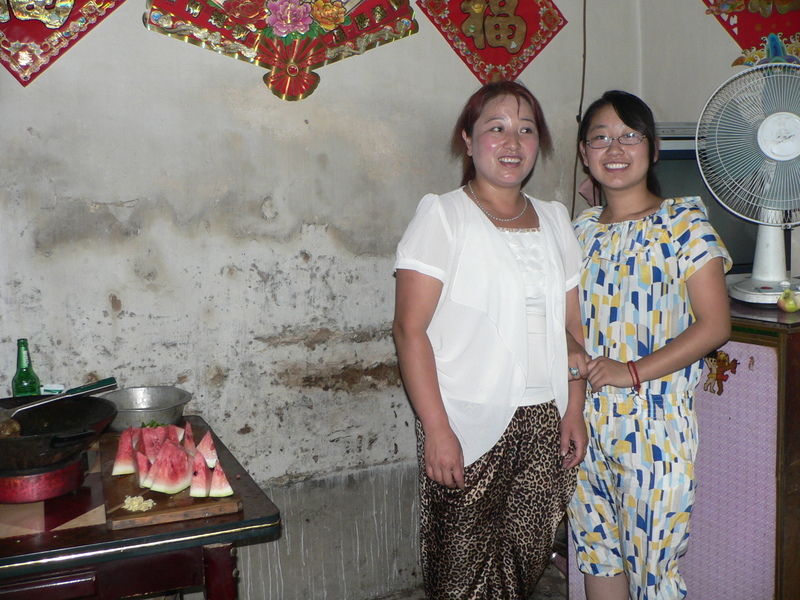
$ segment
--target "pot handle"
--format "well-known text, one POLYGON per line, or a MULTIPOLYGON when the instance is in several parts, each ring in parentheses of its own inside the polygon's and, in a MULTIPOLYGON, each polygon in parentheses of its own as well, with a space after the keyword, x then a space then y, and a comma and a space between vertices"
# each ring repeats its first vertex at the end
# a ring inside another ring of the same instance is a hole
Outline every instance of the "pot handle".
POLYGON ((94 430, 89 429, 84 431, 65 435, 54 435, 51 439, 50 446, 53 448, 62 448, 72 446, 82 442, 97 434, 94 430))

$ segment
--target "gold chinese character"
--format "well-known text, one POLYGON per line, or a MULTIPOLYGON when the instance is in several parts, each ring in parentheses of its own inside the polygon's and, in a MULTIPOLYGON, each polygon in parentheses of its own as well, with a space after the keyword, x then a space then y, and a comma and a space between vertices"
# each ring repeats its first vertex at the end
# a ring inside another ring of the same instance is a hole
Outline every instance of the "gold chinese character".
MULTIPOLYGON (((11 9, 15 17, 20 20, 37 20, 44 24, 48 29, 59 29, 64 25, 69 17, 74 5, 74 0, 56 0, 52 2, 21 0, 10 0, 11 9)), ((5 10, 3 12, 8 16, 8 3, 4 3, 5 10)), ((4 21, 9 21, 7 16, 4 21)))
POLYGON ((376 5, 372 10, 372 15, 375 22, 378 23, 387 17, 386 9, 381 5, 376 5))
POLYGON ((370 23, 368 15, 362 13, 354 17, 355 23, 359 30, 362 30, 368 27, 370 23))
POLYGON ((461 27, 463 34, 472 38, 476 48, 483 49, 487 44, 491 47, 504 47, 510 53, 514 54, 520 51, 527 34, 527 27, 524 18, 517 16, 515 12, 519 0, 464 0, 461 4, 461 9, 467 16, 461 27), (489 13, 485 10, 489 7, 489 13))
POLYGON ((514 54, 520 51, 527 33, 526 21, 514 13, 519 0, 488 0, 493 16, 487 15, 485 21, 485 33, 488 44, 492 47, 505 47, 508 52, 514 54))
POLYGON ((339 44, 343 43, 346 39, 346 35, 340 27, 336 27, 332 32, 333 38, 336 43, 339 44))
POLYGON ((209 23, 220 29, 223 28, 228 18, 226 14, 218 10, 214 10, 209 18, 209 23))
POLYGON ((247 37, 250 32, 246 27, 240 24, 235 24, 231 32, 235 40, 242 41, 247 37))
POLYGON ((476 48, 481 49, 485 48, 484 25, 483 20, 487 4, 487 0, 464 0, 461 4, 461 10, 468 16, 460 28, 466 37, 472 37, 476 48))
POLYGON ((189 0, 186 5, 186 11, 193 17, 197 17, 203 9, 203 5, 199 1, 195 0, 189 0))

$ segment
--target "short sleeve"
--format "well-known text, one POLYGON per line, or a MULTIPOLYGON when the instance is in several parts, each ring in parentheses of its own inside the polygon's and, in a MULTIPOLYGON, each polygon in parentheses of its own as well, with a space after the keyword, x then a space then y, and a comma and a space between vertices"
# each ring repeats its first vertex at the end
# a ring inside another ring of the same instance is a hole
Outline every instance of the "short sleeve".
POLYGON ((672 222, 672 229, 673 239, 678 249, 678 258, 681 273, 686 280, 709 261, 718 257, 723 258, 725 273, 731 268, 732 264, 729 254, 723 242, 708 219, 702 201, 698 198, 687 199, 683 203, 675 203, 676 215, 672 222))
POLYGON ((445 281, 453 238, 452 233, 448 225, 438 196, 430 193, 421 200, 414 215, 398 245, 394 270, 403 269, 413 270, 435 278, 441 281, 445 281))
POLYGON ((577 286, 580 280, 581 250, 575 232, 569 219, 569 215, 565 206, 559 203, 557 206, 557 218, 559 225, 559 235, 563 244, 565 288, 567 291, 577 286))

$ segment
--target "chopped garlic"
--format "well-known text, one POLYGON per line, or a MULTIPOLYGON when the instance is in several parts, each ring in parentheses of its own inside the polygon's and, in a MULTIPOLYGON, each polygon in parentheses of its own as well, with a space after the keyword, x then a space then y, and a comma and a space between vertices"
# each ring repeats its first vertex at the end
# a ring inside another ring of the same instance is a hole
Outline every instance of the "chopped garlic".
POLYGON ((133 496, 133 497, 126 495, 122 508, 132 512, 138 512, 150 510, 155 505, 155 501, 151 499, 144 500, 143 496, 133 496))

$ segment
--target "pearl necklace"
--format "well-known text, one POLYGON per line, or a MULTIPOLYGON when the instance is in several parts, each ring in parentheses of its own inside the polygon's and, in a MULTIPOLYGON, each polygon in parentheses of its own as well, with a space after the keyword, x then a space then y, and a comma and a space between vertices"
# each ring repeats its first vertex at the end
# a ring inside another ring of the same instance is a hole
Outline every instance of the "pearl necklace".
POLYGON ((490 218, 499 222, 509 222, 514 221, 522 217, 526 210, 529 203, 526 197, 522 196, 525 201, 524 207, 520 213, 514 217, 510 218, 500 218, 493 215, 480 203, 475 194, 470 180, 467 185, 471 196, 474 201, 484 214, 490 218))

